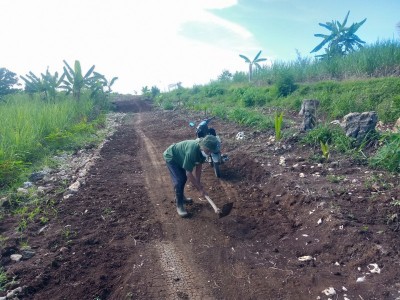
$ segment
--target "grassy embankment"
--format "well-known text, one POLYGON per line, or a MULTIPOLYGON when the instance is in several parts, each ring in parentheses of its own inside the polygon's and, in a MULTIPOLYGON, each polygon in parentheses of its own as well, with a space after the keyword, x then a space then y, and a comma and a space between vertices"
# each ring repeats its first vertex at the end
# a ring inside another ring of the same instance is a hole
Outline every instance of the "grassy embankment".
MULTIPOLYGON (((342 153, 355 154, 365 153, 364 149, 374 140, 381 146, 369 157, 364 157, 372 166, 400 172, 400 138, 398 133, 371 136, 360 145, 348 138, 337 127, 329 125, 330 121, 341 118, 351 112, 376 111, 381 122, 394 123, 400 116, 400 41, 385 41, 370 45, 352 54, 327 61, 317 61, 312 59, 299 57, 295 62, 277 62, 258 71, 254 74, 252 82, 248 83, 248 75, 239 71, 231 76, 222 76, 204 86, 195 86, 189 89, 179 89, 157 96, 154 101, 165 109, 171 109, 179 105, 199 111, 207 110, 210 114, 261 130, 274 130, 277 113, 284 113, 283 123, 290 123, 288 110, 299 111, 303 99, 316 99, 320 101, 318 115, 322 120, 315 129, 307 133, 302 141, 319 148, 323 144, 342 153)), ((283 138, 290 136, 293 132, 283 126, 283 138)))
POLYGON ((6 189, 11 187, 15 184, 20 184, 35 167, 40 164, 49 163, 48 159, 58 151, 65 150, 75 150, 99 138, 95 135, 96 129, 104 123, 104 114, 95 113, 96 101, 85 95, 78 101, 73 98, 60 93, 54 103, 41 100, 39 95, 32 96, 21 93, 6 97, 0 104, 0 189, 6 189))

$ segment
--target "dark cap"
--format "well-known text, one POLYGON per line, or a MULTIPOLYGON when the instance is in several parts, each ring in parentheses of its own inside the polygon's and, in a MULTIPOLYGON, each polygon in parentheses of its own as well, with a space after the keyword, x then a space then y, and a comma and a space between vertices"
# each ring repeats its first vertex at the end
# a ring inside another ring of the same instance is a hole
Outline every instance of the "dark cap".
POLYGON ((208 135, 201 139, 199 143, 200 146, 208 149, 212 152, 215 152, 219 150, 219 146, 220 142, 219 141, 215 136, 211 135, 208 135))

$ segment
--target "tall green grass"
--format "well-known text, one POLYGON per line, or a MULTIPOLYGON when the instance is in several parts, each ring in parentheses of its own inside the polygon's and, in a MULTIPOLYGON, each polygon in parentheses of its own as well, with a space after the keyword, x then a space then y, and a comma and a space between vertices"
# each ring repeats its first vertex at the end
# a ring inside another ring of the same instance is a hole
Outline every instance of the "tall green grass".
POLYGON ((26 94, 18 94, 7 97, 4 101, 0 103, 0 187, 12 182, 23 169, 41 159, 57 148, 62 148, 66 145, 58 145, 54 147, 55 135, 71 137, 71 130, 76 124, 85 123, 91 115, 95 106, 95 102, 86 95, 78 102, 71 97, 63 96, 56 103, 45 102, 41 100, 39 96, 30 96, 26 94))
POLYGON ((367 45, 358 51, 349 54, 343 57, 338 57, 328 60, 319 61, 311 57, 299 57, 295 60, 287 62, 283 61, 276 61, 271 65, 263 67, 263 69, 254 73, 254 82, 260 85, 265 85, 273 83, 279 79, 279 75, 285 74, 285 76, 293 77, 294 81, 298 83, 332 80, 344 80, 358 78, 382 77, 391 76, 397 72, 400 64, 400 40, 389 40, 377 41, 376 43, 367 45))

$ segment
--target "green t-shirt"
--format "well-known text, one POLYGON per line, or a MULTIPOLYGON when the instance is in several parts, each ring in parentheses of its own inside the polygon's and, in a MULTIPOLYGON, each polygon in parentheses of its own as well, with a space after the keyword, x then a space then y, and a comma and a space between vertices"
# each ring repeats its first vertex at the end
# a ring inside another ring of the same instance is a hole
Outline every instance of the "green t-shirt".
POLYGON ((177 143, 170 146, 164 151, 163 156, 166 162, 172 162, 181 167, 187 171, 191 172, 194 168, 197 165, 205 162, 205 159, 200 150, 200 147, 197 140, 187 140, 183 141, 177 143))

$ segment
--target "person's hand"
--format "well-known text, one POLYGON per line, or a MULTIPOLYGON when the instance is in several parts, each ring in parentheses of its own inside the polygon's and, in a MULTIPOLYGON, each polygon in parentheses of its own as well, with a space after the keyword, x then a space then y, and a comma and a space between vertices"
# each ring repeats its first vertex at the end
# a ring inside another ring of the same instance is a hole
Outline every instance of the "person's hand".
POLYGON ((205 198, 207 195, 208 197, 208 195, 202 186, 199 191, 201 194, 201 196, 205 198))

